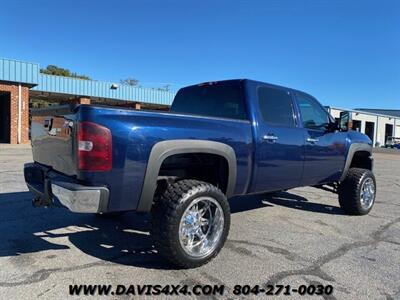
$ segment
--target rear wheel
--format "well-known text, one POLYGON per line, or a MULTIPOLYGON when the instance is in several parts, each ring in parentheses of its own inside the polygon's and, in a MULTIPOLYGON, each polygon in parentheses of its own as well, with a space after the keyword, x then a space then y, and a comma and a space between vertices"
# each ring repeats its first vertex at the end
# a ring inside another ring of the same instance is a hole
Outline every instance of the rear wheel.
POLYGON ((229 205, 225 196, 218 188, 208 183, 195 180, 182 180, 168 186, 166 190, 156 200, 152 210, 152 234, 155 245, 161 255, 177 266, 185 268, 191 268, 200 266, 208 262, 216 256, 223 246, 228 235, 230 224, 230 212, 229 205))
POLYGON ((338 192, 339 196, 339 202, 342 209, 348 213, 354 215, 364 215, 369 213, 372 208, 375 201, 376 193, 376 182, 375 178, 373 174, 370 170, 358 168, 351 168, 348 173, 345 179, 339 186, 338 192))

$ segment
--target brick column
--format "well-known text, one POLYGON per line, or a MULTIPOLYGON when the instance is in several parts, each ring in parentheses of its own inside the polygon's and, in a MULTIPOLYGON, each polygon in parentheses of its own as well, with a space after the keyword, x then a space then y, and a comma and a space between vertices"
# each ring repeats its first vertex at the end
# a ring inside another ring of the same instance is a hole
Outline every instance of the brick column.
POLYGON ((79 104, 91 104, 91 99, 87 97, 77 97, 76 99, 75 97, 74 103, 79 104))
MULTIPOLYGON (((6 92, 10 93, 10 144, 18 144, 18 131, 19 93, 19 85, 15 83, 0 82, 0 91, 6 92)), ((21 138, 20 143, 23 144, 29 143, 29 88, 25 86, 21 86, 21 102, 20 100, 21 106, 20 110, 21 112, 21 138)))

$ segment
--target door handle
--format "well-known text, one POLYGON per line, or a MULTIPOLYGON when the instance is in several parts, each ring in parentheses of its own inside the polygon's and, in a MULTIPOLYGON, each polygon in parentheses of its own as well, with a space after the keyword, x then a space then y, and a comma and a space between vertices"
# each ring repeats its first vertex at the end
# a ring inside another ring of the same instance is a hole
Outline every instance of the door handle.
POLYGON ((262 138, 262 139, 270 142, 274 142, 274 141, 278 140, 278 137, 272 134, 266 134, 268 135, 264 135, 262 138))
POLYGON ((319 141, 319 139, 311 138, 309 137, 305 140, 310 143, 315 143, 319 141))

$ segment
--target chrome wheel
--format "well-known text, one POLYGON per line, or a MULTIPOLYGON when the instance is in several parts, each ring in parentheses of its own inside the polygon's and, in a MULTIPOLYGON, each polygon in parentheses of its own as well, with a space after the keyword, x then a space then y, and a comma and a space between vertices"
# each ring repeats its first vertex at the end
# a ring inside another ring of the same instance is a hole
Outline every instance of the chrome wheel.
POLYGON ((373 204, 375 197, 375 186, 374 182, 372 178, 367 178, 363 183, 361 187, 360 196, 360 200, 361 206, 365 209, 369 209, 373 204))
POLYGON ((224 215, 221 206, 218 201, 211 197, 199 197, 192 202, 187 208, 183 214, 180 222, 179 231, 179 241, 184 251, 189 255, 198 258, 205 257, 215 250, 221 238, 224 227, 224 215))

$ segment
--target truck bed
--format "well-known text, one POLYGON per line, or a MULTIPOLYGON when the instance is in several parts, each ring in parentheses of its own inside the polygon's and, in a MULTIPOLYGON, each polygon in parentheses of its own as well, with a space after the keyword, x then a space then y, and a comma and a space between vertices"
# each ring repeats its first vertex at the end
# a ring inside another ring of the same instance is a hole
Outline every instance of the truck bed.
POLYGON ((32 125, 32 138, 33 158, 35 162, 48 167, 57 172, 73 177, 79 182, 95 186, 108 186, 111 192, 109 206, 109 211, 126 210, 132 210, 136 209, 140 195, 151 149, 156 143, 167 140, 184 139, 197 139, 221 142, 231 146, 235 149, 237 160, 237 170, 238 178, 235 190, 236 195, 245 193, 250 183, 253 148, 251 125, 249 121, 162 112, 144 111, 106 107, 91 105, 82 105, 78 106, 67 106, 38 110, 33 112, 32 125), (77 125, 83 121, 94 122, 108 128, 112 135, 112 170, 104 172, 94 172, 79 170, 76 156, 77 150, 76 139, 77 125))

